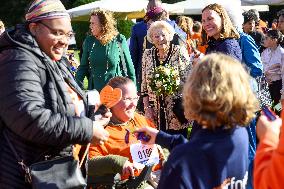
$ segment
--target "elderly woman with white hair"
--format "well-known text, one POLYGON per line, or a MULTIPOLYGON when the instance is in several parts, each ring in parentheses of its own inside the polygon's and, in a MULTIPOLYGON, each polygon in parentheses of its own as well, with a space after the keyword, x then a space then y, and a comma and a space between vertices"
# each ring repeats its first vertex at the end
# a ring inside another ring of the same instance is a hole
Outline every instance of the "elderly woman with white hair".
POLYGON ((177 71, 179 77, 180 83, 180 87, 185 80, 187 75, 187 74, 191 67, 191 65, 188 53, 185 47, 176 45, 170 43, 173 38, 175 32, 173 28, 165 21, 157 21, 152 23, 150 27, 147 32, 147 38, 154 46, 150 49, 146 49, 143 54, 142 61, 142 78, 141 91, 143 96, 143 100, 145 115, 149 118, 153 120, 158 125, 159 129, 167 132, 173 134, 179 133, 185 136, 187 135, 187 131, 188 121, 184 117, 182 106, 177 105, 181 103, 179 101, 181 94, 181 88, 177 91, 170 95, 165 94, 161 95, 157 95, 156 91, 152 89, 151 84, 151 78, 153 74, 154 69, 160 66, 167 66, 172 68, 177 71), (173 112, 173 109, 178 110, 173 112))

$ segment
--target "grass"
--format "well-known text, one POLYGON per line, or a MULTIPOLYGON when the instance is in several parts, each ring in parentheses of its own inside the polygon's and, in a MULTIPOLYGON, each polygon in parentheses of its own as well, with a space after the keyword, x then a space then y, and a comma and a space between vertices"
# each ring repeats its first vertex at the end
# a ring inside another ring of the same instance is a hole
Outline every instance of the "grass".
MULTIPOLYGON (((87 90, 88 88, 88 79, 85 77, 83 81, 84 85, 84 89, 87 90)), ((79 53, 80 51, 79 50, 76 50, 74 51, 75 57, 78 61, 80 60, 79 53)))

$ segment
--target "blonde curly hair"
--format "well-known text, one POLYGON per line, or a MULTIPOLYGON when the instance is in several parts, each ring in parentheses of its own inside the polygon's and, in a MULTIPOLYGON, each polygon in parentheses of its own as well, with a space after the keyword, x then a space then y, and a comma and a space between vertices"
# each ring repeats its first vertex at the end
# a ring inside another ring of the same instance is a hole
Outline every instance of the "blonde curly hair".
POLYGON ((189 76, 183 90, 185 116, 191 120, 195 120, 200 124, 206 128, 213 129, 220 126, 224 126, 228 128, 232 128, 236 126, 245 126, 251 121, 259 107, 258 101, 250 86, 250 76, 245 70, 240 62, 230 56, 223 54, 213 53, 204 57, 199 64, 196 65, 189 76))
POLYGON ((95 9, 91 12, 91 16, 97 16, 101 24, 102 30, 102 37, 100 38, 100 42, 104 45, 111 41, 112 39, 118 35, 118 32, 116 26, 116 20, 115 20, 112 12, 107 10, 99 9, 95 9))
POLYGON ((186 33, 191 35, 191 33, 193 25, 193 19, 189 17, 185 16, 178 16, 176 19, 177 25, 186 33))
MULTIPOLYGON (((215 11, 221 17, 222 21, 222 27, 221 31, 220 36, 221 39, 232 38, 239 39, 240 37, 239 33, 233 25, 227 12, 224 7, 218 4, 214 3, 215 4, 210 4, 205 7, 202 11, 202 13, 207 9, 215 11)), ((203 44, 207 44, 208 41, 208 37, 204 29, 202 29, 202 33, 201 33, 203 44)))

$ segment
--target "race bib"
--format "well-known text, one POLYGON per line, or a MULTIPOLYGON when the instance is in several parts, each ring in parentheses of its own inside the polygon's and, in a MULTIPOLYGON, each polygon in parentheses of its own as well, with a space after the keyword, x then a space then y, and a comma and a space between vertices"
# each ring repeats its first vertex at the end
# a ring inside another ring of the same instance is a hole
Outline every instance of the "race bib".
POLYGON ((134 164, 141 164, 145 165, 152 164, 158 164, 159 162, 159 155, 157 147, 155 144, 150 145, 146 145, 141 143, 138 143, 130 145, 130 151, 132 158, 134 164))

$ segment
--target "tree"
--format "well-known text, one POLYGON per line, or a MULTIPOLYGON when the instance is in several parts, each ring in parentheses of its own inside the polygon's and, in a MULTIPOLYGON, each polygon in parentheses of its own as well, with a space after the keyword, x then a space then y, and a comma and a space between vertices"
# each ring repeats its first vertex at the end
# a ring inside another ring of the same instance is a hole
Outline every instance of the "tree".
MULTIPOLYGON (((25 21, 25 14, 27 11, 31 2, 33 2, 33 0, 3 0, 2 2, 1 0, 0 13, 0 19, 4 22, 6 26, 10 27, 15 25, 19 23, 21 23, 25 21)), ((61 1, 67 9, 68 9, 84 4, 95 1, 93 0, 61 0, 61 1)))
POLYGON ((22 22, 25 20, 24 16, 27 8, 31 1, 29 0, 6 0, 8 1, 3 1, 1 2, 0 11, 0 19, 2 19, 6 26, 10 27, 22 22))
POLYGON ((163 3, 167 3, 171 4, 183 1, 184 0, 162 0, 163 3))
POLYGON ((73 4, 71 5, 74 7, 75 7, 86 4, 96 1, 97 0, 74 0, 73 4))

